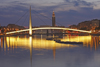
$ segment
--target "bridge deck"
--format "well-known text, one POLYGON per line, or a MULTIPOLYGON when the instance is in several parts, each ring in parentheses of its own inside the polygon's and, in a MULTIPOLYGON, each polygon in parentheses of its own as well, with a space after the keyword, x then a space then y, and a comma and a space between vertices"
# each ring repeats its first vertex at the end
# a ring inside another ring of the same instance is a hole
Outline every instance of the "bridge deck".
MULTIPOLYGON (((91 31, 80 30, 76 29, 67 28, 57 27, 40 27, 38 28, 32 28, 32 30, 46 30, 53 29, 53 30, 57 29, 62 30, 66 30, 77 31, 87 33, 91 33, 91 31)), ((17 33, 20 32, 29 31, 29 29, 23 29, 25 30, 21 30, 9 32, 5 33, 7 34, 17 33)))

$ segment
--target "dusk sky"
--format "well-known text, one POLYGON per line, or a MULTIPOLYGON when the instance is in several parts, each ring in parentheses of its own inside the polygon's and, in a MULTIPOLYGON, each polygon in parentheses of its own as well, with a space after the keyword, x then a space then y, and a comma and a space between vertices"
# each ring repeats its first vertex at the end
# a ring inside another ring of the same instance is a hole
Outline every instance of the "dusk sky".
POLYGON ((0 3, 0 24, 1 26, 5 26, 9 24, 15 24, 23 26, 28 26, 29 18, 29 9, 31 4, 32 10, 32 24, 33 26, 48 25, 53 25, 51 24, 52 22, 52 14, 53 10, 55 12, 56 20, 56 25, 58 26, 62 25, 68 27, 69 25, 73 25, 73 24, 77 25, 79 23, 83 21, 86 21, 96 19, 100 19, 100 0, 1 0, 0 3))

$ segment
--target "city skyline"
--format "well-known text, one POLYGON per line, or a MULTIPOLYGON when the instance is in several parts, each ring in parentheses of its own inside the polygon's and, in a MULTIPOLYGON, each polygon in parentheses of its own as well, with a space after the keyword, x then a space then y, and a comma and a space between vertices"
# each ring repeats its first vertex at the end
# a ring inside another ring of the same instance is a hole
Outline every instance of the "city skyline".
POLYGON ((74 24, 78 25, 77 24, 83 21, 86 21, 94 19, 99 19, 100 17, 99 15, 100 13, 99 1, 100 2, 99 0, 92 1, 94 0, 61 0, 55 1, 57 0, 52 0, 46 1, 48 0, 42 0, 42 2, 38 1, 34 0, 36 1, 29 0, 31 1, 23 0, 14 0, 16 1, 11 0, 7 1, 9 0, 3 0, 2 2, 1 0, 0 7, 0 24, 1 26, 5 26, 9 24, 15 24, 23 26, 28 26, 29 19, 29 15, 28 15, 29 13, 26 14, 24 18, 23 18, 19 21, 18 21, 21 17, 22 16, 28 11, 29 11, 30 4, 32 7, 32 25, 34 26, 47 25, 51 25, 52 27, 52 13, 54 10, 56 19, 56 23, 59 27, 61 25, 67 27, 70 25, 74 24), (45 16, 49 18, 42 17, 45 16), (44 16, 41 16, 42 14, 44 16), (39 15, 40 13, 41 15, 39 15), (37 12, 39 13, 36 13, 37 12))

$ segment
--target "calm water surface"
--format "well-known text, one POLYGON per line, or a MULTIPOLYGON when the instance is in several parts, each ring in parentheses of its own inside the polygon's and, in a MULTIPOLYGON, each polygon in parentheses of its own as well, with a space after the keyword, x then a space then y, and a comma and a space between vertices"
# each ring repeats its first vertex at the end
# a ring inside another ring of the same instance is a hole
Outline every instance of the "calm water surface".
POLYGON ((47 39, 43 36, 37 36, 39 37, 35 36, 31 37, 23 36, 18 36, 14 37, 4 37, 0 38, 0 67, 100 67, 100 37, 98 36, 65 36, 59 40, 64 41, 79 42, 83 42, 83 44, 66 44, 56 43, 55 41, 51 40, 45 40, 47 39))

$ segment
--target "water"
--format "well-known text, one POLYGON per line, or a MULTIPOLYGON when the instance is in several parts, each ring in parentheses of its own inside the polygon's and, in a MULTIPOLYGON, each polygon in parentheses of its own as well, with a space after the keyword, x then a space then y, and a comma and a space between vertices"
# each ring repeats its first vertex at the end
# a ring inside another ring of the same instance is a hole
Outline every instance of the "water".
POLYGON ((99 47, 100 43, 100 37, 98 36, 65 36, 59 40, 62 40, 60 41, 82 42, 84 43, 82 44, 66 44, 56 43, 55 41, 51 40, 45 40, 47 39, 43 36, 36 36, 32 37, 22 36, 17 36, 15 37, 4 37, 0 38, 0 67, 100 67, 100 45, 99 47))

